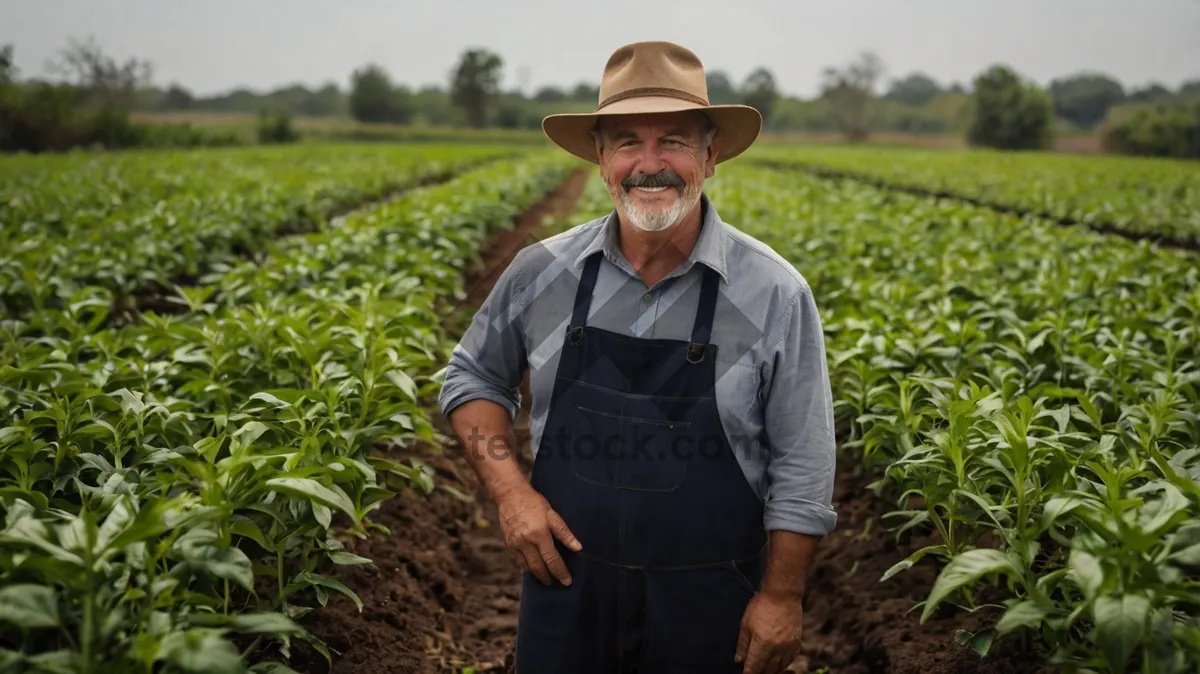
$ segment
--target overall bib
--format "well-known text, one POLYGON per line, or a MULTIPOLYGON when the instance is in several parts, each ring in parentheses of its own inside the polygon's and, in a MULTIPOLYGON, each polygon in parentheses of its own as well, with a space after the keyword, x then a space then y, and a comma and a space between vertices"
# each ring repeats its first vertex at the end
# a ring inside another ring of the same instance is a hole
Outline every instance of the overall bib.
POLYGON ((602 254, 595 254, 586 263, 565 337, 546 424, 530 481, 564 519, 584 548, 577 553, 554 541, 573 578, 570 587, 555 581, 548 588, 527 572, 522 583, 515 665, 518 674, 565 674, 741 672, 734 658, 740 621, 747 604, 761 584, 766 541, 762 502, 745 478, 720 421, 715 395, 717 347, 710 340, 720 276, 707 266, 690 341, 636 338, 586 325, 602 254))

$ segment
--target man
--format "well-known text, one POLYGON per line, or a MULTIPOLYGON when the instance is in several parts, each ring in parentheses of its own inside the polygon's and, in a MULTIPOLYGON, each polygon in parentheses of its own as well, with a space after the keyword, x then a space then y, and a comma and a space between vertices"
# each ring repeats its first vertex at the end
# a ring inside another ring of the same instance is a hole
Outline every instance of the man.
POLYGON ((749 106, 709 106, 702 64, 692 52, 675 44, 648 41, 618 48, 604 70, 597 113, 549 116, 542 125, 547 136, 567 151, 597 164, 615 203, 612 213, 520 251, 479 310, 448 365, 439 403, 498 510, 503 535, 523 573, 515 665, 519 674, 638 672, 779 672, 799 654, 805 581, 815 545, 836 523, 831 503, 834 468, 833 413, 821 327, 810 287, 793 267, 768 247, 722 221, 702 189, 718 165, 750 147, 761 129, 761 115, 749 106), (508 445, 510 424, 519 407, 519 384, 529 368, 534 462, 528 481, 508 445))

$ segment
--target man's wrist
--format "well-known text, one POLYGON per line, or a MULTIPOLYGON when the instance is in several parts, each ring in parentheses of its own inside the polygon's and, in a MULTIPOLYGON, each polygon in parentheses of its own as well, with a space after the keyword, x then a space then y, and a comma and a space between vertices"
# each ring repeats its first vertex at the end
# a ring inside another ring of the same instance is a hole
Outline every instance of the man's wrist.
POLYGON ((804 596, 805 588, 802 584, 800 587, 789 587, 785 585, 780 585, 764 583, 761 593, 772 598, 782 601, 802 601, 804 596))
POLYGON ((529 483, 519 474, 512 475, 497 476, 486 486, 494 502, 499 504, 507 500, 514 494, 518 493, 525 488, 529 487, 529 483))

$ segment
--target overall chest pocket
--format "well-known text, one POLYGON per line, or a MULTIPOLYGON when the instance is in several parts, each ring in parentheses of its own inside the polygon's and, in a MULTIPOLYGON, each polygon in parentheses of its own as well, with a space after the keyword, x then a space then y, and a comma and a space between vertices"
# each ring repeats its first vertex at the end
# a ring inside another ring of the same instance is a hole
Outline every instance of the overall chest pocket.
POLYGON ((692 430, 690 422, 648 419, 603 412, 580 406, 575 410, 572 428, 572 439, 568 446, 572 468, 577 478, 590 484, 621 489, 668 492, 679 488, 684 482, 692 452, 692 430))

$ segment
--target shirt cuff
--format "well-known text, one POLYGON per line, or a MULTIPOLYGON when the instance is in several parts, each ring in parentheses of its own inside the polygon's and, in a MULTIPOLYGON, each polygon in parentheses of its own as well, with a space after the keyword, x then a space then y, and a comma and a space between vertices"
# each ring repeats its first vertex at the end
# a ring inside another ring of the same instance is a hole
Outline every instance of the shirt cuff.
POLYGON ((781 530, 818 537, 825 537, 835 529, 838 514, 832 509, 815 502, 801 499, 771 499, 765 505, 764 523, 766 531, 781 530))
POLYGON ((456 387, 447 384, 443 389, 439 404, 442 416, 448 418, 452 411, 459 406, 472 400, 482 399, 491 401, 504 407, 508 412, 510 421, 514 421, 519 409, 519 400, 515 401, 506 395, 484 387, 470 387, 466 386, 456 387))

